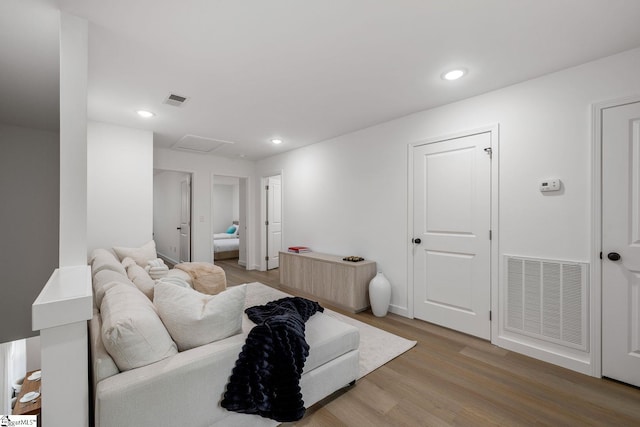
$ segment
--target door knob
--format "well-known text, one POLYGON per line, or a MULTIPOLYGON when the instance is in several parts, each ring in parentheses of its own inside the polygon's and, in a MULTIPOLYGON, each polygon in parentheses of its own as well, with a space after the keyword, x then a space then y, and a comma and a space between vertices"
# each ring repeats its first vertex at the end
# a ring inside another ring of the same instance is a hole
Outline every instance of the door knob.
POLYGON ((621 255, 616 252, 610 252, 609 254, 608 252, 607 258, 612 261, 617 261, 621 259, 621 255))
POLYGON ((412 239, 412 243, 416 244, 420 244, 421 243, 421 239, 419 238, 414 238, 416 239, 412 239))

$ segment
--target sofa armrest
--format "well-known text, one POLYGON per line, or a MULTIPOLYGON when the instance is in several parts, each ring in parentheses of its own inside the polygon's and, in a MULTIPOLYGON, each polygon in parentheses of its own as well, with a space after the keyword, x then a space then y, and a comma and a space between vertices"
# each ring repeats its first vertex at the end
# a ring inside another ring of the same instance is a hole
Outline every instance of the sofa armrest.
POLYGON ((106 427, 128 425, 192 425, 187 420, 197 420, 197 425, 212 425, 218 420, 227 416, 228 412, 219 405, 231 372, 245 339, 243 333, 219 341, 189 350, 150 365, 123 372, 100 381, 97 386, 95 396, 95 409, 96 427, 106 427))

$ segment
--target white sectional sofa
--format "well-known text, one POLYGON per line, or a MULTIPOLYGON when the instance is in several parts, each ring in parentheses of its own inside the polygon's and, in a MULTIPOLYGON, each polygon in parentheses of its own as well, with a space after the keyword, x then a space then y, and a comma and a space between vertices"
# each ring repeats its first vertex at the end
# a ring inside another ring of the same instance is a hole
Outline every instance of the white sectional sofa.
MULTIPOLYGON (((101 250, 90 259, 94 279, 95 311, 89 325, 91 364, 93 388, 93 413, 96 427, 134 426, 267 426, 278 425, 275 421, 258 416, 230 412, 219 405, 233 367, 249 331, 254 325, 243 312, 241 332, 220 340, 179 352, 175 346, 163 347, 161 359, 141 366, 121 371, 104 345, 102 325, 103 317, 100 308, 112 310, 105 305, 115 305, 122 310, 131 310, 131 316, 137 316, 137 305, 147 307, 147 315, 156 309, 148 309, 148 298, 142 299, 132 291, 136 284, 129 280, 121 263, 111 251, 101 250), (126 295, 126 301, 120 302, 117 298, 119 293, 126 295)), ((306 337, 310 350, 300 382, 306 408, 356 380, 358 374, 359 354, 359 332, 356 328, 321 313, 316 313, 306 322, 306 337)), ((246 284, 246 297, 244 307, 259 305, 287 295, 259 283, 246 284)), ((122 364, 121 355, 116 358, 122 364)), ((147 363, 138 361, 133 364, 147 363)), ((114 321, 107 318, 105 322, 114 321)))

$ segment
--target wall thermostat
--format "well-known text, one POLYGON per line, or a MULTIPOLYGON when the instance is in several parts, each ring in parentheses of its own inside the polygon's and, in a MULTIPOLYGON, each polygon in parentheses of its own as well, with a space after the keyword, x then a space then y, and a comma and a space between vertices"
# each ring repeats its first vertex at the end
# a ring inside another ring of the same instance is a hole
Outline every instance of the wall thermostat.
POLYGON ((559 191, 561 186, 561 182, 560 179, 545 179, 547 180, 542 180, 540 183, 539 190, 542 192, 559 191))

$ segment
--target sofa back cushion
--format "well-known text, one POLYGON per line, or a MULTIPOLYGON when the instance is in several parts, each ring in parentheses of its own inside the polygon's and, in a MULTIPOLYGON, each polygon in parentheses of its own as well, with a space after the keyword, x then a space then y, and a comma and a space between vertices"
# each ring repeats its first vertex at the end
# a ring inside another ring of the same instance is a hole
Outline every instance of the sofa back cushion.
POLYGON ((119 371, 115 363, 106 350, 102 341, 102 336, 101 332, 102 324, 100 313, 95 309, 92 319, 89 322, 89 330, 90 352, 92 367, 93 382, 94 392, 97 383, 108 377, 118 374, 119 371))
POLYGON ((94 294, 94 298, 97 308, 101 307, 102 301, 107 290, 120 283, 135 287, 132 281, 128 279, 125 272, 124 274, 108 269, 104 269, 97 272, 94 276, 92 282, 94 294))
POLYGON ((103 298, 100 310, 102 317, 102 338, 104 346, 113 359, 120 371, 124 371, 150 364, 171 356, 177 354, 177 348, 163 324, 150 300, 136 288, 125 284, 119 284, 108 289, 103 298))
POLYGON ((159 282, 156 286, 154 294, 154 303, 162 320, 171 336, 177 344, 179 350, 182 351, 220 340, 240 332, 242 327, 242 317, 245 303, 246 285, 232 287, 216 295, 206 295, 191 289, 168 283, 159 282))
POLYGON ((93 278, 100 271, 105 270, 109 270, 114 271, 121 274, 126 277, 126 272, 124 268, 121 263, 114 254, 107 250, 103 249, 97 249, 93 251, 90 261, 92 276, 93 278))

